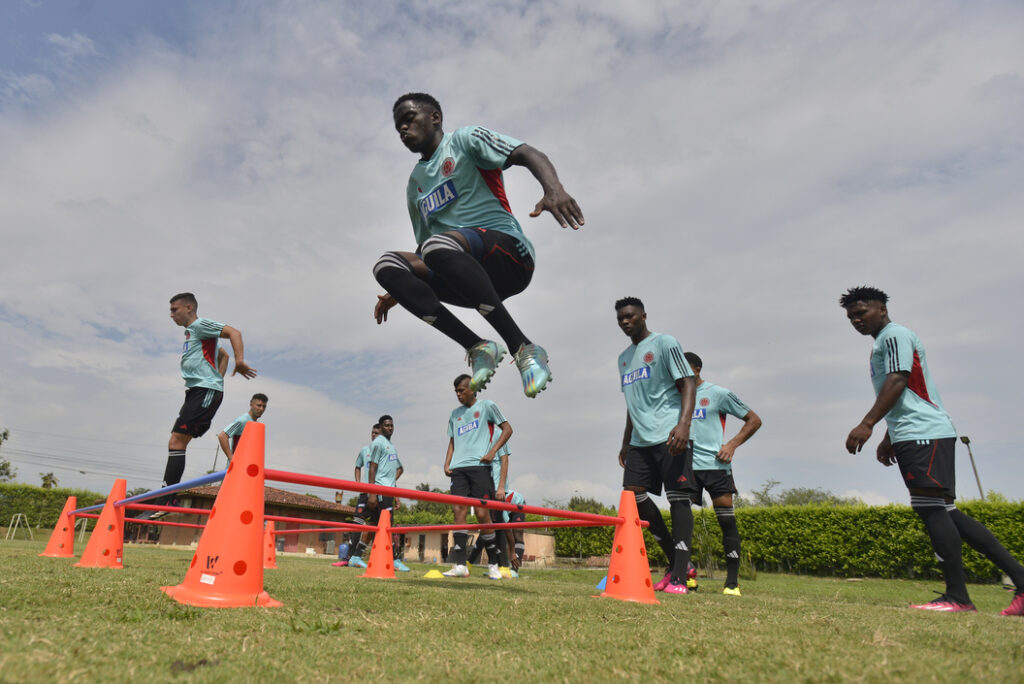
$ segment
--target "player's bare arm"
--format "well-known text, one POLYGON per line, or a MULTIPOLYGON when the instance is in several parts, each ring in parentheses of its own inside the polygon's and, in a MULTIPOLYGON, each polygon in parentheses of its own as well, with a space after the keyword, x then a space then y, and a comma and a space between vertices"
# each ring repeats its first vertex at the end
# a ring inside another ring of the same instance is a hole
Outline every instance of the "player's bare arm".
MULTIPOLYGON (((377 462, 370 462, 368 470, 368 484, 376 484, 377 462)), ((378 505, 379 498, 377 494, 368 494, 368 505, 372 508, 376 508, 378 505)))
POLYGON ((870 438, 874 427, 893 407, 907 386, 909 376, 909 372, 894 372, 887 375, 873 405, 860 424, 853 428, 847 437, 846 444, 847 451, 852 454, 860 452, 863 446, 870 438))
POLYGON ((673 455, 681 454, 686 450, 689 440, 690 429, 695 402, 696 380, 691 376, 676 379, 676 386, 681 395, 681 405, 679 421, 670 432, 667 443, 670 451, 673 455))
POLYGON ((218 347, 217 364, 218 373, 223 377, 226 375, 229 362, 229 355, 222 347, 218 347))
POLYGON ((217 439, 221 449, 229 460, 231 459, 233 455, 230 443, 230 439, 226 432, 221 431, 217 436, 217 439))
POLYGON ((563 228, 570 227, 577 230, 584 225, 584 218, 581 210, 575 199, 567 193, 558 178, 556 170, 545 154, 527 144, 522 144, 509 155, 508 164, 526 167, 541 184, 544 194, 531 213, 530 217, 537 217, 544 211, 550 212, 563 228))
POLYGON ((444 472, 447 477, 452 477, 453 473, 452 469, 450 467, 454 451, 454 442, 453 438, 450 438, 446 456, 443 468, 444 472))
POLYGON ((622 444, 618 457, 619 463, 622 468, 625 468, 625 462, 629 447, 633 426, 628 411, 626 413, 626 421, 622 444))
POLYGON ((492 446, 484 457, 481 458, 481 463, 488 464, 492 463, 498 451, 505 445, 512 434, 512 428, 509 422, 505 421, 499 425, 501 434, 496 442, 492 446))
POLYGON ((724 463, 731 463, 734 457, 734 453, 737 448, 744 443, 761 427, 762 423, 761 419, 755 412, 751 410, 742 418, 744 424, 735 436, 724 445, 716 456, 716 459, 724 463))
MULTIPOLYGON (((506 494, 507 476, 511 454, 506 454, 502 459, 500 467, 498 487, 495 494, 497 500, 504 500, 506 494)), ((514 550, 512 555, 514 556, 514 550)))
POLYGON ((235 362, 235 366, 232 375, 241 374, 244 378, 249 379, 256 377, 257 373, 256 369, 249 366, 244 360, 244 345, 241 332, 231 326, 225 325, 220 333, 220 337, 228 339, 231 345, 234 354, 235 362))

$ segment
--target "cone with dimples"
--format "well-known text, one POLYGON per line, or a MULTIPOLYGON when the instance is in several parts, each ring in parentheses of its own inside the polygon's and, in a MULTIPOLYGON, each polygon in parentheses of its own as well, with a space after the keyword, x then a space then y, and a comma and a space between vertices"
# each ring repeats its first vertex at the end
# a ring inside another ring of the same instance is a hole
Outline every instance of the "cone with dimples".
POLYGON ((263 537, 263 565, 264 569, 277 569, 276 558, 276 548, 274 530, 275 532, 275 525, 273 521, 267 521, 265 525, 263 537))
POLYGON ((78 567, 89 567, 123 569, 122 563, 124 530, 124 507, 114 507, 114 503, 126 498, 126 479, 117 479, 107 499, 79 562, 74 565, 78 567))
POLYGON ((264 455, 265 425, 252 420, 245 426, 242 437, 232 459, 183 583, 160 588, 179 603, 204 607, 238 607, 255 606, 274 607, 283 605, 263 591, 263 575, 264 455))
POLYGON ((48 557, 74 557, 74 516, 68 514, 77 508, 77 500, 75 496, 69 496, 58 519, 45 550, 38 555, 48 557))
POLYGON ((395 579, 395 574, 390 527, 390 511, 382 509, 366 570, 360 577, 387 579, 395 579))
POLYGON ((620 499, 619 516, 625 520, 616 526, 610 564, 605 589, 599 596, 614 598, 620 600, 654 604, 660 602, 655 598, 641 525, 633 492, 623 491, 620 499))

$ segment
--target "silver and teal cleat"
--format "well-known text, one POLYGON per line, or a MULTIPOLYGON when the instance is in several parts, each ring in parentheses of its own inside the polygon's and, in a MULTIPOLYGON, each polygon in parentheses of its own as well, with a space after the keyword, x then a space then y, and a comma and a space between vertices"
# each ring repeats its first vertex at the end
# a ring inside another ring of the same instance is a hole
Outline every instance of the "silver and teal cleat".
POLYGON ((504 357, 506 350, 500 343, 485 340, 476 344, 467 351, 467 360, 473 372, 470 382, 470 389, 474 392, 478 392, 484 389, 496 370, 499 363, 504 357))
POLYGON ((552 376, 550 369, 547 364, 549 357, 543 348, 535 344, 522 344, 514 356, 515 362, 521 373, 524 392, 527 397, 533 398, 545 389, 552 376))

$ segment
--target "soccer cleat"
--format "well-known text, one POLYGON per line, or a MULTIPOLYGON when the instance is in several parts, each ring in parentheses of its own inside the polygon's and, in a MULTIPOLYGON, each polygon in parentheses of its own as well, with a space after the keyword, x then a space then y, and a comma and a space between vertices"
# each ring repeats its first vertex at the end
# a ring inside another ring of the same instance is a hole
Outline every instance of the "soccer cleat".
POLYGON ((1024 589, 1016 593, 1010 604, 1007 608, 1000 612, 1000 615, 1005 616, 1024 616, 1024 589))
POLYGON ((689 578, 686 582, 687 588, 691 591, 696 591, 698 588, 698 584, 697 580, 693 578, 689 578))
POLYGON ((742 595, 738 586, 734 587, 725 587, 722 592, 724 595, 735 596, 742 596, 742 595))
POLYGON ((670 581, 663 591, 667 594, 688 594, 689 590, 685 583, 677 580, 678 581, 670 581))
POLYGON ((409 572, 410 568, 400 559, 394 559, 394 569, 400 572, 409 572))
POLYGON ((670 582, 671 578, 671 572, 667 571, 663 578, 656 583, 653 588, 654 592, 664 591, 670 582))
POLYGON ((499 568, 502 578, 511 579, 511 568, 503 566, 499 568))
POLYGON ((443 576, 451 578, 460 578, 469 577, 470 573, 465 565, 455 564, 450 570, 443 573, 443 576))
POLYGON ((488 579, 495 580, 499 580, 503 578, 498 565, 493 564, 488 566, 488 579))
POLYGON ((347 567, 349 564, 347 560, 340 560, 331 564, 332 567, 347 567))
POLYGON ((543 348, 535 344, 524 344, 514 353, 514 360, 521 373, 524 392, 527 397, 533 398, 545 389, 552 376, 548 363, 548 355, 543 348))
POLYGON ((484 340, 476 344, 467 350, 467 360, 473 372, 470 382, 470 389, 474 392, 478 392, 484 389, 496 370, 498 365, 505 355, 506 351, 501 344, 491 341, 484 340))
POLYGON ((519 574, 517 570, 515 569, 510 569, 509 572, 509 578, 512 579, 517 579, 519 578, 519 574))
POLYGON ((357 568, 367 568, 366 562, 362 560, 361 556, 353 556, 349 561, 349 566, 357 568))
POLYGON ((916 609, 938 612, 976 612, 975 605, 968 603, 961 603, 945 595, 941 595, 939 598, 924 604, 913 604, 909 607, 916 609))

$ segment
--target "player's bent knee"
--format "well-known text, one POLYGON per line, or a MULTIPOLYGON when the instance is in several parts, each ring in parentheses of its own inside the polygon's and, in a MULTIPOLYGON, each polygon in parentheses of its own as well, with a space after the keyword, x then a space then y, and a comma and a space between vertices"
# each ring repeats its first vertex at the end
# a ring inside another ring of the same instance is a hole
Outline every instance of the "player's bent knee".
POLYGON ((449 234, 440 234, 432 236, 425 241, 422 246, 421 251, 422 256, 425 261, 429 262, 432 257, 442 252, 465 252, 466 250, 456 237, 449 234))
POLYGON ((372 270, 374 276, 382 286, 386 287, 382 279, 382 273, 386 280, 386 271, 390 269, 395 269, 412 273, 414 272, 412 266, 402 255, 397 252, 387 252, 378 259, 372 270))

